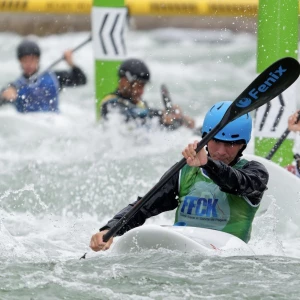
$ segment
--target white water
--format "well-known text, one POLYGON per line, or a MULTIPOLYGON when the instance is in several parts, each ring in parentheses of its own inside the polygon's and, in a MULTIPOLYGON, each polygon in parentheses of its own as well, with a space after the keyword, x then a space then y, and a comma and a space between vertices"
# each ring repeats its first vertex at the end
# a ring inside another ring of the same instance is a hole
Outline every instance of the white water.
MULTIPOLYGON (((95 120, 93 52, 91 43, 75 53, 74 58, 87 74, 89 81, 86 86, 73 89, 66 89, 61 95, 61 115, 20 115, 11 107, 0 107, 0 234, 1 238, 0 249, 2 266, 0 299, 9 299, 68 299, 191 299, 198 298, 241 299, 253 294, 253 298, 273 297, 296 299, 297 291, 296 277, 299 272, 300 245, 299 228, 296 224, 292 225, 290 232, 278 233, 276 226, 282 216, 277 201, 270 205, 266 214, 255 218, 251 246, 257 255, 255 259, 240 257, 214 259, 164 251, 115 257, 107 253, 94 255, 89 252, 88 244, 91 236, 111 217, 128 203, 145 194, 168 168, 181 158, 180 153, 185 145, 196 138, 189 130, 183 129, 170 133, 162 131, 143 133, 140 138, 134 133, 126 133, 116 127, 105 131, 95 120), (85 251, 93 259, 85 261, 77 261, 85 251), (212 280, 217 283, 211 290, 212 280), (232 282, 240 283, 233 288, 232 282), (279 288, 284 283, 285 291, 279 288)), ((256 37, 249 34, 234 35, 229 32, 217 33, 170 30, 143 32, 129 32, 128 41, 129 56, 145 59, 151 71, 152 78, 144 97, 153 107, 161 107, 160 84, 165 83, 171 92, 172 99, 197 120, 199 127, 207 109, 217 101, 235 99, 256 76, 256 37)), ((65 49, 75 47, 88 37, 89 32, 37 38, 43 52, 41 71, 60 56, 65 49)), ((0 33, 1 64, 0 87, 17 77, 20 72, 15 56, 15 47, 22 38, 14 34, 0 33)), ((151 219, 149 223, 172 224, 174 211, 151 219)), ((67 68, 62 62, 56 69, 67 68)))

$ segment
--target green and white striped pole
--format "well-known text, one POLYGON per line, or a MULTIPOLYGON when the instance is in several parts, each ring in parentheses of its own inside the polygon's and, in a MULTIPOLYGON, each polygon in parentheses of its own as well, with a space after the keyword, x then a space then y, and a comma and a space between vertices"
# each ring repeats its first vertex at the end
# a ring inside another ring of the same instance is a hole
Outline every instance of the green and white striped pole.
POLYGON ((96 111, 97 120, 99 120, 101 115, 101 102, 104 96, 112 92, 116 89, 118 81, 117 72, 119 66, 126 56, 126 49, 124 35, 126 28, 127 9, 124 5, 124 0, 94 0, 91 14, 92 24, 93 47, 95 60, 96 111))
MULTIPOLYGON (((259 0, 258 19, 258 31, 257 72, 260 73, 272 63, 281 58, 288 56, 298 59, 298 0, 286 0, 282 1, 276 0, 259 0)), ((256 113, 255 126, 255 154, 259 156, 266 157, 278 139, 284 132, 287 128, 288 124, 287 122, 289 115, 296 111, 296 85, 294 84, 282 94, 271 102, 259 108, 256 113)), ((272 160, 282 166, 288 166, 293 160, 293 149, 294 141, 292 133, 283 143, 273 157, 272 160)))

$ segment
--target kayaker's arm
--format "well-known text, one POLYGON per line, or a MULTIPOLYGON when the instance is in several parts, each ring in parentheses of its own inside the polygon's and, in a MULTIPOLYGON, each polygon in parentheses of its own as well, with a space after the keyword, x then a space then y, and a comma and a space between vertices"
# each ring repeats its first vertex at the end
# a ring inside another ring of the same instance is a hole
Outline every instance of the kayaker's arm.
POLYGON ((163 113, 163 111, 159 109, 151 108, 149 108, 149 115, 151 118, 154 117, 161 117, 163 113))
POLYGON ((222 191, 229 193, 243 196, 247 197, 252 204, 255 205, 259 204, 263 195, 263 193, 267 188, 267 184, 269 177, 268 171, 266 169, 261 163, 254 161, 250 161, 244 165, 242 169, 235 169, 219 161, 208 158, 208 163, 201 167, 207 171, 209 177, 219 186, 222 191))
POLYGON ((78 67, 77 66, 73 66, 71 70, 72 71, 55 71, 55 73, 57 77, 61 88, 64 87, 72 87, 86 84, 87 80, 85 75, 83 71, 78 67))
MULTIPOLYGON (((117 235, 122 235, 126 232, 133 228, 143 225, 145 223, 146 219, 159 214, 163 212, 175 209, 178 205, 177 194, 178 196, 178 172, 165 184, 165 186, 156 193, 136 214, 126 225, 121 228, 117 235)), ((131 204, 130 204, 118 213, 104 226, 99 230, 101 231, 112 228, 116 224, 141 198, 138 198, 138 200, 131 204)))
POLYGON ((181 119, 175 120, 173 117, 173 115, 167 114, 162 110, 151 108, 149 108, 149 114, 150 118, 156 117, 160 118, 159 119, 160 124, 167 128, 171 130, 175 130, 182 126, 183 124, 183 120, 181 119))
POLYGON ((177 106, 173 106, 173 108, 171 111, 167 112, 164 110, 149 108, 150 112, 150 117, 159 117, 160 119, 160 123, 165 127, 171 130, 175 130, 181 127, 182 126, 192 129, 195 127, 195 122, 192 118, 187 116, 183 114, 182 110, 176 105, 177 106))

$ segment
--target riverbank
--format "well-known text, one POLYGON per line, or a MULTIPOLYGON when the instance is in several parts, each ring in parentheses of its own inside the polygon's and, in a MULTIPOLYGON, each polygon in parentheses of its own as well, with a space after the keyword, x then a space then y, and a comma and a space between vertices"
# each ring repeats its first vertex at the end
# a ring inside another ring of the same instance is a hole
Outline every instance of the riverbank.
MULTIPOLYGON (((54 34, 58 34, 68 32, 87 31, 91 30, 90 15, 73 15, 51 14, 37 14, 7 13, 0 13, 0 32, 13 32, 22 35, 34 34, 38 36, 42 36, 54 34)), ((256 23, 257 19, 253 17, 224 17, 202 16, 132 16, 129 20, 129 28, 136 30, 149 30, 157 28, 162 28, 169 27, 180 28, 211 29, 230 30, 234 32, 247 32, 256 33, 256 23)))

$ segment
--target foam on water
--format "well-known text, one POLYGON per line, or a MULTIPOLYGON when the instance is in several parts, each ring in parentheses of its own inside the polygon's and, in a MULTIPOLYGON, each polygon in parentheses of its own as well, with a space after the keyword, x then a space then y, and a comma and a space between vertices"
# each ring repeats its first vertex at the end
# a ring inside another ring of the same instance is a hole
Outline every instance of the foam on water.
MULTIPOLYGON (((83 299, 88 291, 91 299, 187 299, 208 291, 205 284, 200 289, 196 287, 196 282, 210 283, 214 276, 219 280, 218 288, 212 292, 212 297, 222 298, 228 291, 226 280, 221 276, 220 265, 229 277, 231 267, 237 274, 246 268, 254 268, 260 264, 268 264, 264 256, 287 256, 300 258, 299 227, 291 223, 289 233, 277 233, 276 225, 281 218, 276 201, 268 206, 267 212, 255 219, 250 245, 259 259, 235 258, 225 261, 220 258, 200 258, 193 254, 171 253, 161 250, 160 255, 149 252, 142 254, 116 257, 108 253, 90 255, 91 259, 78 264, 78 258, 87 251, 90 238, 109 218, 139 195, 144 195, 173 164, 181 159, 181 151, 186 144, 198 137, 185 128, 172 133, 158 130, 144 131, 129 131, 119 128, 112 119, 109 127, 95 122, 94 77, 92 45, 88 44, 74 55, 75 62, 86 71, 89 80, 87 86, 65 90, 61 95, 61 115, 17 114, 12 107, 0 107, 0 211, 1 261, 7 268, 3 284, 9 290, 14 289, 17 282, 21 290, 17 290, 14 295, 20 295, 22 288, 27 288, 40 297, 46 284, 53 293, 53 299, 60 299, 71 293, 73 299, 83 299), (16 268, 21 274, 21 280, 11 275, 16 268), (195 280, 195 286, 186 287, 185 280, 195 280), (133 283, 136 287, 130 297, 130 290, 133 283), (98 286, 99 281, 103 280, 104 285, 98 286), (143 286, 144 294, 139 291, 143 286), (98 298, 99 292, 104 298, 98 298), (192 272, 188 276, 186 270, 192 272)), ((255 77, 256 44, 255 37, 248 34, 216 34, 195 44, 201 37, 194 32, 187 33, 182 40, 183 31, 170 30, 163 32, 129 32, 128 43, 129 56, 146 60, 152 75, 151 83, 146 89, 145 98, 151 106, 161 107, 160 84, 165 83, 169 88, 173 102, 178 103, 186 113, 194 117, 199 127, 207 110, 215 101, 235 99, 255 77)), ((89 33, 84 32, 36 38, 43 50, 41 71, 61 56, 65 49, 74 47, 86 39, 89 33)), ((21 39, 18 35, 0 33, 1 53, 0 86, 4 85, 18 76, 20 71, 14 55, 15 48, 21 39)), ((149 224, 173 224, 174 212, 169 212, 146 221, 149 224)), ((241 287, 236 288, 235 292, 244 290, 246 281, 236 276, 234 280, 241 279, 241 287)), ((267 265, 277 274, 275 270, 280 265, 267 265)), ((63 62, 55 69, 67 68, 63 62)), ((254 144, 250 144, 247 150, 250 154, 254 144)), ((263 289, 256 295, 263 297, 263 289)), ((262 269, 263 276, 269 273, 262 269)))

